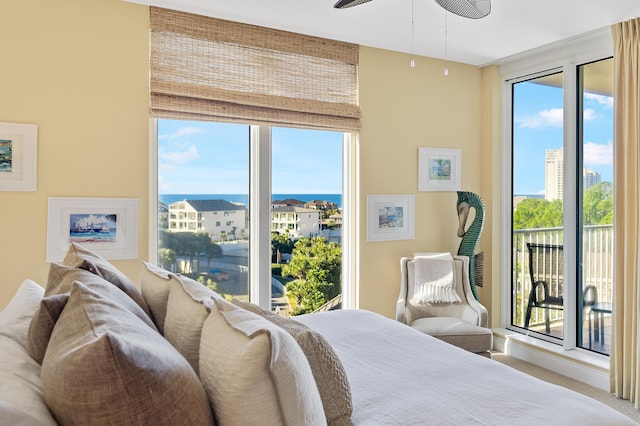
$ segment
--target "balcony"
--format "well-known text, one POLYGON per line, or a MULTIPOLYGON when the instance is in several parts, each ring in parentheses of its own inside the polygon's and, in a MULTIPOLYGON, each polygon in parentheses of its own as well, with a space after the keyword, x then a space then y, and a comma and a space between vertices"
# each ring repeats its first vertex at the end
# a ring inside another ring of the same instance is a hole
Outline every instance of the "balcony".
MULTIPOLYGON (((578 312, 579 320, 582 324, 578 331, 578 346, 608 355, 610 354, 611 330, 611 306, 613 287, 613 225, 595 225, 583 227, 582 280, 582 290, 592 285, 596 298, 595 310, 592 306, 585 306, 582 313, 578 312)), ((529 274, 529 255, 527 251, 527 243, 551 245, 563 245, 563 228, 545 228, 543 229, 514 230, 512 259, 513 263, 512 295, 513 313, 512 324, 519 327, 524 327, 526 310, 531 289, 531 280, 529 274)), ((563 338, 563 316, 566 310, 549 309, 550 323, 550 332, 546 333, 545 320, 546 308, 533 308, 528 329, 561 339, 563 338)), ((557 275, 550 277, 549 296, 562 297, 563 277, 561 271, 557 275)))

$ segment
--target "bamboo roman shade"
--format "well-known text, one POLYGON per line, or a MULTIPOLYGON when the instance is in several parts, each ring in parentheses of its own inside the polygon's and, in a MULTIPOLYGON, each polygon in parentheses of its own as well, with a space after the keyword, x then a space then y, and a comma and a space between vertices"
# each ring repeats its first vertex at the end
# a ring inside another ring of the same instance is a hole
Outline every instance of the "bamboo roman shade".
POLYGON ((150 77, 151 81, 151 113, 154 117, 265 124, 276 126, 353 131, 360 129, 360 110, 358 104, 358 45, 346 43, 165 9, 150 7, 151 35, 150 77))

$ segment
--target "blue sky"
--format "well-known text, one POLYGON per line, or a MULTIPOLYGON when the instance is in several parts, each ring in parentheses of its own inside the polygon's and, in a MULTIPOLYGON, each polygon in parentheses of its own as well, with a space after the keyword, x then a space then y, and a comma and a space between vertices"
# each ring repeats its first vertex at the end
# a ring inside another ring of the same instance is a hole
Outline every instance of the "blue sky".
MULTIPOLYGON (((158 120, 158 185, 160 194, 248 194, 249 178, 249 127, 245 125, 211 123, 194 121, 158 120)), ((283 194, 333 194, 342 192, 342 133, 278 128, 272 130, 272 192, 283 194)))
MULTIPOLYGON (((562 147, 563 135, 563 91, 559 88, 525 82, 514 85, 514 139, 516 143, 514 147, 514 194, 544 194, 544 185, 545 149, 558 149, 562 147)), ((584 167, 597 171, 601 174, 602 181, 613 182, 613 157, 612 132, 613 98, 607 96, 586 94, 584 101, 584 167)))

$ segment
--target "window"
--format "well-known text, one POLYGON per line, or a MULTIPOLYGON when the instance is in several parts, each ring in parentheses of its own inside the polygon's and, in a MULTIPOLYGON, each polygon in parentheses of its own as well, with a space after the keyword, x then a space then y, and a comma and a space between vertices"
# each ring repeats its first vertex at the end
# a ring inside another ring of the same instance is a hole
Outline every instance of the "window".
POLYGON ((613 170, 613 118, 612 101, 613 77, 612 58, 568 65, 509 81, 511 105, 511 169, 512 193, 511 278, 510 327, 561 345, 568 349, 577 347, 608 355, 610 351, 610 331, 612 291, 613 204, 612 200, 613 170))
POLYGON ((343 244, 347 221, 338 226, 329 218, 343 215, 343 176, 349 173, 343 153, 350 136, 337 132, 206 122, 159 119, 157 125, 158 224, 157 255, 158 263, 165 268, 191 276, 224 295, 255 302, 286 315, 303 313, 314 309, 342 293, 343 244), (185 216, 202 218, 198 229, 174 223, 173 217, 185 216), (310 206, 319 203, 333 208, 317 211, 310 206), (224 221, 214 220, 215 216, 224 217, 224 221), (324 272, 318 274, 320 265, 324 272), (296 242, 301 242, 299 251, 296 242))

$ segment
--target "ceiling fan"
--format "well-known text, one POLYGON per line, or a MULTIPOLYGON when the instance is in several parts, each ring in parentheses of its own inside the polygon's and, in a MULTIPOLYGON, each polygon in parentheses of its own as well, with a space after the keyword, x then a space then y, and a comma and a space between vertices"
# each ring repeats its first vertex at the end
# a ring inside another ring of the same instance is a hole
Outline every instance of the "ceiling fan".
MULTIPOLYGON (((478 19, 487 16, 491 11, 491 0, 435 0, 438 4, 448 11, 460 16, 473 19, 478 19)), ((370 1, 372 0, 339 0, 334 6, 334 8, 342 9, 359 5, 370 1)))

